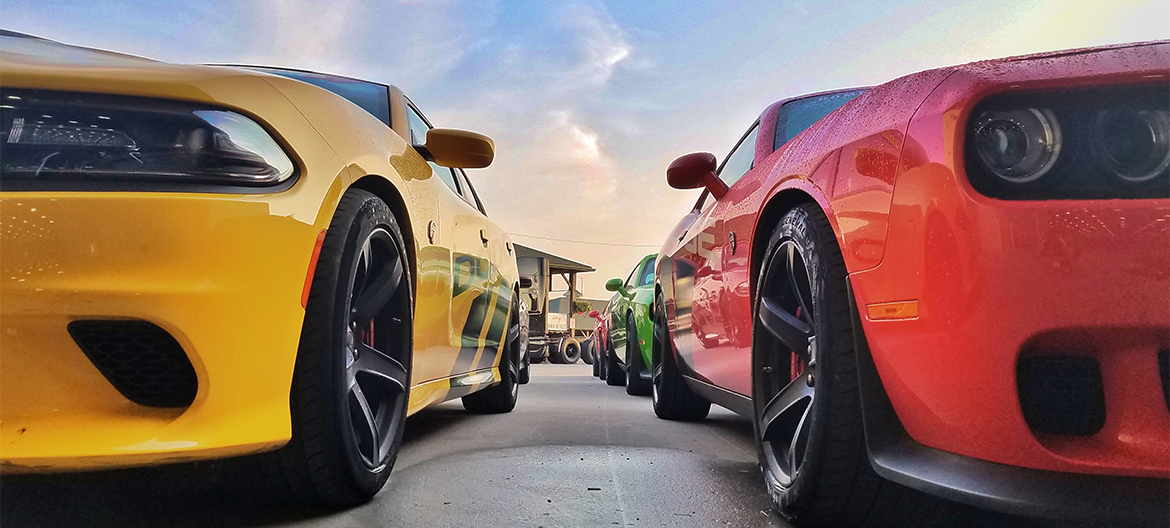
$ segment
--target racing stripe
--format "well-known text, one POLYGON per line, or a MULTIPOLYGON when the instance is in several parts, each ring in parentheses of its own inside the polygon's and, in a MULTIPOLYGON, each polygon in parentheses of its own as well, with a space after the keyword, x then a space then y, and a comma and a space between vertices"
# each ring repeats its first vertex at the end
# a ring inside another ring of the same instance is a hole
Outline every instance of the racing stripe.
POLYGON ((496 366, 500 348, 504 345, 503 341, 506 335, 513 292, 509 289, 501 288, 497 290, 501 295, 497 295, 494 300, 492 317, 489 324, 484 333, 484 348, 483 353, 475 363, 474 369, 496 366))

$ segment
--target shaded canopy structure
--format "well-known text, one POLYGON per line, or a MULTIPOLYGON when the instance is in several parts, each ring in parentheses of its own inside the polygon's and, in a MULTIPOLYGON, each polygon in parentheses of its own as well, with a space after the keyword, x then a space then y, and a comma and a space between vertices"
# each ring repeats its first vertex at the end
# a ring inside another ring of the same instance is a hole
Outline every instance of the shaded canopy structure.
POLYGON ((542 346, 546 328, 545 314, 548 312, 549 294, 553 277, 559 274, 568 286, 569 296, 568 309, 566 314, 570 326, 568 331, 573 332, 573 310, 578 296, 577 287, 577 274, 597 271, 594 267, 524 245, 513 243, 518 264, 522 274, 529 274, 534 276, 532 297, 533 303, 530 307, 531 320, 530 325, 530 344, 542 346))

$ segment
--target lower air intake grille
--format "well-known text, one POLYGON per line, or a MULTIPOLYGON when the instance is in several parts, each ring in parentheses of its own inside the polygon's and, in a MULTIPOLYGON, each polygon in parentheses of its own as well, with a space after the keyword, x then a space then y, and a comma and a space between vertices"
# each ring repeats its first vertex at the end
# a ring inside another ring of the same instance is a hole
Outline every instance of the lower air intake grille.
POLYGON ((177 341, 167 332, 154 324, 143 321, 73 321, 68 326, 68 331, 80 348, 98 369, 121 394, 131 401, 149 407, 185 407, 193 403, 197 390, 197 376, 190 361, 177 341))
POLYGON ((1017 379, 1020 401, 1024 418, 1032 431, 1050 434, 1073 436, 1093 436, 1103 427, 1105 420, 1104 394, 1100 369, 1096 360, 1085 357, 1021 357, 1017 366, 1017 379))

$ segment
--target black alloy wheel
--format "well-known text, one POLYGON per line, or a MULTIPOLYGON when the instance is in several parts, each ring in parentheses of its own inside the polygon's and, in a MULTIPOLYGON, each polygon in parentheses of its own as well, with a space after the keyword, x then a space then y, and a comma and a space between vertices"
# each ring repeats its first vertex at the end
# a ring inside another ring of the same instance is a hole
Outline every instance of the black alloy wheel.
POLYGON ((500 356, 499 367, 501 382, 463 397, 462 402, 467 411, 478 414, 493 414, 510 412, 514 409, 518 398, 518 391, 520 383, 522 355, 525 351, 522 347, 522 330, 519 320, 519 307, 518 298, 514 298, 511 304, 510 322, 506 336, 499 352, 500 356))
POLYGON ((943 502, 878 477, 869 464, 862 421, 845 264, 829 221, 817 204, 805 204, 790 210, 780 221, 768 243, 761 266, 755 299, 752 355, 754 423, 760 462, 774 509, 790 521, 810 526, 930 526, 949 513, 943 502))
POLYGON ((805 254, 794 239, 786 239, 779 244, 764 274, 757 309, 756 321, 762 353, 755 374, 760 399, 757 403, 758 432, 765 465, 781 486, 790 487, 798 475, 808 445, 816 394, 814 389, 818 378, 816 370, 818 355, 813 290, 807 259, 816 258, 805 254))
POLYGON ((350 288, 351 305, 345 338, 346 358, 346 397, 350 418, 351 437, 363 461, 372 471, 382 468, 404 418, 410 379, 406 366, 387 351, 386 343, 378 343, 376 317, 381 313, 402 282, 405 267, 400 249, 384 226, 378 226, 371 231, 363 243, 356 261, 350 288))
POLYGON ((286 488, 299 502, 349 505, 367 501, 381 489, 388 477, 400 448, 409 398, 413 319, 410 270, 402 234, 393 214, 382 200, 366 191, 350 190, 342 197, 322 245, 309 296, 290 398, 293 425, 292 439, 277 455, 286 488))
POLYGON ((704 419, 709 414, 711 403, 693 392, 686 384, 677 365, 673 347, 669 338, 665 301, 660 292, 656 296, 653 317, 654 326, 652 339, 651 394, 653 407, 656 415, 661 419, 683 421, 695 421, 704 419))
POLYGON ((652 395, 652 379, 642 378, 643 365, 644 361, 642 355, 640 341, 635 320, 632 312, 627 318, 626 362, 626 391, 628 395, 643 396, 652 395))

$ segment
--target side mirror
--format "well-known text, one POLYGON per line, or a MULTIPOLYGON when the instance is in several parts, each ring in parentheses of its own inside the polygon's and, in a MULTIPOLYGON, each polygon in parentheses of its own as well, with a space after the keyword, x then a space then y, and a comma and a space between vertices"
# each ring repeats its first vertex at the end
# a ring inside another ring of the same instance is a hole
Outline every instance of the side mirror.
POLYGON ((520 276, 519 281, 519 287, 523 289, 527 289, 532 287, 534 281, 532 277, 528 276, 520 276))
POLYGON ((599 312, 596 310, 591 310, 588 314, 589 317, 595 319, 599 319, 599 312))
POLYGON ((431 161, 441 166, 455 168, 473 169, 488 167, 494 159, 494 142, 487 136, 474 132, 456 129, 434 128, 427 131, 426 142, 423 146, 431 161))
POLYGON ((619 278, 614 278, 607 281, 605 285, 606 290, 620 293, 623 297, 630 298, 634 296, 625 289, 623 280, 619 278))
POLYGON ((721 199, 728 190, 728 186, 718 178, 716 171, 718 162, 712 153, 700 152, 683 155, 672 162, 667 170, 667 182, 673 189, 688 189, 705 188, 717 199, 721 199))

